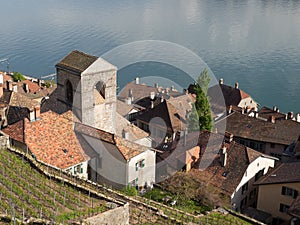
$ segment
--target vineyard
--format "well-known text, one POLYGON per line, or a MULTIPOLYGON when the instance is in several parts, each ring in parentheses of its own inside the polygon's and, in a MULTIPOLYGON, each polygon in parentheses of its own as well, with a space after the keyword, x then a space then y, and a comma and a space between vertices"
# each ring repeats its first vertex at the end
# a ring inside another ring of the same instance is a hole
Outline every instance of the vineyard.
POLYGON ((9 152, 10 151, 1 150, 0 159, 0 165, 1 169, 0 176, 0 214, 7 214, 22 220, 29 217, 42 218, 48 220, 54 221, 58 223, 62 223, 74 220, 79 220, 84 217, 105 211, 106 211, 106 201, 96 198, 88 193, 83 193, 69 186, 62 183, 52 181, 47 177, 42 175, 30 166, 30 164, 20 157, 9 152))
POLYGON ((84 218, 103 212, 109 209, 107 202, 115 201, 120 203, 125 202, 129 202, 130 220, 130 224, 233 224, 252 224, 230 214, 224 215, 218 213, 211 213, 205 216, 196 216, 160 203, 138 196, 125 196, 118 192, 101 185, 97 185, 76 178, 57 170, 36 162, 32 164, 25 160, 27 157, 31 160, 27 154, 22 153, 18 155, 7 150, 0 150, 0 214, 8 215, 12 218, 17 218, 22 221, 26 218, 32 217, 45 219, 54 224, 59 223, 68 224, 80 221, 84 218), (53 174, 47 176, 41 172, 41 170, 48 174, 53 174), (40 169, 35 168, 37 164, 40 169))

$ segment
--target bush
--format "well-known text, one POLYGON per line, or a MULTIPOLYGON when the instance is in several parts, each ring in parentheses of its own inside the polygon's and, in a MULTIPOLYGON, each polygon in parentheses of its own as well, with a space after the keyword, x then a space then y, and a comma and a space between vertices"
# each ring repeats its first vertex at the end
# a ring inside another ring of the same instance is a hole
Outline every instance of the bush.
POLYGON ((138 193, 137 189, 135 187, 127 186, 127 187, 122 189, 121 192, 128 196, 136 196, 138 193))
POLYGON ((23 74, 22 76, 22 74, 18 72, 14 72, 13 75, 13 80, 16 82, 26 80, 26 78, 25 78, 23 74))

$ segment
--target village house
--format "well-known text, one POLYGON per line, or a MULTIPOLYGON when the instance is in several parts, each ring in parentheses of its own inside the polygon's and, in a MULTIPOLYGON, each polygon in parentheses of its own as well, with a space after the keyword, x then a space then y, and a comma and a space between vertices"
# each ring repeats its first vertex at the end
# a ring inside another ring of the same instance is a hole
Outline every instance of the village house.
POLYGON ((101 58, 76 51, 72 51, 57 64, 57 88, 42 105, 42 114, 39 107, 30 112, 28 117, 8 127, 3 131, 10 136, 12 146, 29 150, 39 160, 50 165, 98 182, 103 182, 118 187, 130 185, 139 187, 150 186, 155 182, 155 152, 151 147, 152 143, 149 134, 132 124, 116 111, 116 80, 117 68, 101 58), (50 140, 56 144, 51 145, 50 140), (15 130, 20 132, 15 134, 15 130), (56 134, 60 138, 55 138, 56 134), (68 160, 63 160, 69 156, 68 160))
POLYGON ((297 210, 296 205, 300 203, 298 198, 300 190, 300 177, 299 173, 300 169, 300 162, 294 162, 292 163, 282 163, 277 166, 272 170, 255 182, 255 184, 258 188, 258 194, 257 209, 258 209, 271 214, 273 217, 273 224, 280 224, 283 222, 288 222, 294 217, 290 214, 296 213, 299 208, 297 210))
POLYGON ((20 149, 33 155, 38 160, 48 165, 71 173, 71 174, 79 176, 83 178, 88 178, 87 167, 89 157, 85 153, 80 142, 77 141, 76 135, 73 129, 73 124, 72 113, 70 112, 60 115, 50 111, 42 114, 41 115, 38 108, 30 114, 29 118, 25 118, 3 129, 4 133, 9 136, 9 146, 11 147, 20 149))
POLYGON ((195 176, 200 180, 213 187, 219 189, 221 193, 229 199, 232 209, 243 212, 249 206, 255 207, 257 203, 256 199, 258 191, 256 186, 253 185, 260 177, 268 172, 270 168, 273 168, 275 164, 275 158, 261 153, 243 145, 237 143, 230 138, 226 138, 224 143, 224 136, 219 134, 203 131, 199 136, 200 156, 199 165, 197 166, 198 170, 194 171, 195 176))
POLYGON ((226 130, 234 135, 234 140, 239 143, 250 147, 256 150, 269 155, 281 158, 287 148, 298 139, 300 132, 300 123, 290 119, 278 119, 277 121, 273 115, 268 118, 260 117, 260 113, 254 112, 252 117, 250 112, 249 116, 243 112, 232 111, 225 119, 226 121, 226 130))

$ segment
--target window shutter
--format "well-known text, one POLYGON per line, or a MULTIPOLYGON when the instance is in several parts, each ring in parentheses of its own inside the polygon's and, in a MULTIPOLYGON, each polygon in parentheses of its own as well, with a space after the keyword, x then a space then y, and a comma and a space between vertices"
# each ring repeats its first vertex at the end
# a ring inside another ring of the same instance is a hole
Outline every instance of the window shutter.
POLYGON ((138 163, 135 164, 136 170, 137 172, 138 170, 138 163))
POLYGON ((284 195, 285 195, 286 191, 286 187, 284 186, 282 186, 282 190, 281 194, 284 195))

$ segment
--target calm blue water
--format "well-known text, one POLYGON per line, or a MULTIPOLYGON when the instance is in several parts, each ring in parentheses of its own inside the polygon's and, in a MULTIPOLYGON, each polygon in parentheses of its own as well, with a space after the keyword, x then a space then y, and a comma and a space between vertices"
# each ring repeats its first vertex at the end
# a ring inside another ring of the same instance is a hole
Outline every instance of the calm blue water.
MULTIPOLYGON (((238 80, 241 88, 248 92, 261 104, 269 106, 278 105, 281 111, 300 111, 300 2, 296 0, 276 0, 272 1, 260 0, 230 0, 226 1, 210 0, 130 0, 126 1, 120 0, 91 0, 87 1, 71 0, 60 1, 56 0, 45 0, 41 1, 31 0, 0 0, 1 13, 0 20, 0 58, 9 58, 11 70, 38 77, 55 72, 54 65, 71 50, 76 49, 99 56, 116 46, 139 40, 151 39, 169 41, 179 44, 195 52, 206 62, 217 78, 224 78, 225 83, 233 84, 238 80)), ((6 69, 6 65, 2 62, 0 69, 6 69)), ((127 82, 124 76, 122 82, 127 82)))

